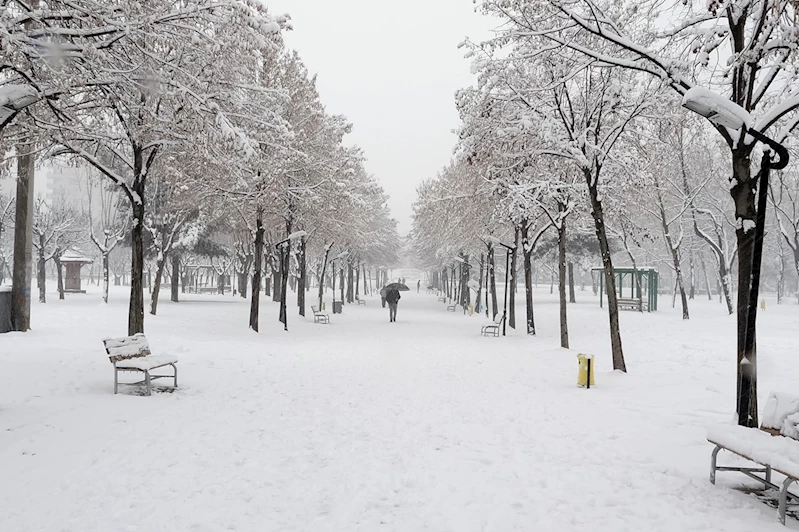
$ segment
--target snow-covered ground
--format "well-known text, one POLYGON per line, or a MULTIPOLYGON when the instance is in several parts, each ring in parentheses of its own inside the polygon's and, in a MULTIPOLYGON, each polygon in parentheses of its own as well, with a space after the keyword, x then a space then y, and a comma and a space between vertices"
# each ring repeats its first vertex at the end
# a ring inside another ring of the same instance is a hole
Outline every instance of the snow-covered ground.
MULTIPOLYGON (((717 487, 708 482, 710 445, 704 440, 707 426, 732 419, 734 403, 734 321, 716 301, 692 300, 692 319, 684 323, 663 297, 659 313, 622 312, 622 330, 629 375, 611 373, 606 315, 591 292, 577 292, 579 303, 570 306, 572 352, 558 348, 557 304, 547 285, 536 294, 538 338, 511 331, 506 338, 480 338, 484 317, 448 313, 433 295, 415 293, 416 279, 407 278, 414 291, 403 293, 397 323, 389 323, 387 312, 373 296, 366 306, 348 306, 326 326, 290 314, 288 334, 276 321, 277 305, 264 299, 260 335, 247 330, 249 303, 237 297, 191 296, 179 304, 161 301, 158 317, 147 316, 146 331, 154 352, 179 355, 180 390, 147 397, 112 393, 113 374, 100 339, 126 333, 125 292, 115 291, 107 307, 92 293, 33 305, 33 332, 0 335, 0 430, 0 529, 4 532, 181 531, 628 531, 779 531, 776 510, 730 487, 747 484, 742 474, 720 473, 717 487), (576 352, 597 354, 597 387, 587 390, 576 387, 576 352)), ((759 322, 760 401, 771 391, 797 389, 799 305, 769 303, 759 322)), ((799 529, 799 522, 789 519, 789 529, 799 529)))

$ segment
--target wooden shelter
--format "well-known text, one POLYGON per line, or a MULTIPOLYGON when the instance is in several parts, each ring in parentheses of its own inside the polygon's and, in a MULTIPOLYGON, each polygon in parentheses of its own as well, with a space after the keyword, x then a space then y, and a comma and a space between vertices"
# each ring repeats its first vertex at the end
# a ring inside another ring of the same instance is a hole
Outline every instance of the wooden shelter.
POLYGON ((93 260, 84 256, 79 252, 75 250, 68 250, 61 256, 60 261, 66 270, 65 277, 64 292, 73 293, 85 293, 86 291, 81 289, 81 270, 84 265, 91 264, 93 260))

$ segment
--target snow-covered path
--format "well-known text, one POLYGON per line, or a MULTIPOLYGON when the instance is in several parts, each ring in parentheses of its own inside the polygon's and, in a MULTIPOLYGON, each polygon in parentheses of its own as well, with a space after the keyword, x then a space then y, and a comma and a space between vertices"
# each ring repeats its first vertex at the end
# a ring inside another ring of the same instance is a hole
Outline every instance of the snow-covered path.
MULTIPOLYGON (((273 322, 277 307, 266 301, 260 335, 246 330, 248 306, 245 300, 205 296, 176 304, 162 303, 158 317, 147 317, 147 334, 155 352, 180 356, 180 390, 149 397, 111 394, 112 372, 99 339, 124 333, 126 307, 120 299, 105 308, 91 295, 34 307, 35 332, 0 336, 0 362, 7 383, 0 391, 0 531, 343 531, 364 530, 506 531, 777 530, 776 511, 726 487, 743 482, 735 475, 722 475, 718 487, 706 481, 710 449, 704 438, 706 425, 730 418, 733 398, 732 321, 718 304, 695 301, 694 320, 684 323, 672 309, 650 314, 624 313, 622 325, 630 375, 610 374, 605 315, 586 291, 577 293, 585 302, 570 307, 574 352, 557 349, 556 303, 543 288, 538 309, 539 338, 512 333, 506 338, 480 338, 478 332, 484 318, 447 313, 431 294, 404 293, 395 325, 373 297, 366 307, 349 306, 327 326, 290 315, 289 334, 273 322), (577 350, 598 355, 597 387, 589 391, 575 387, 577 350)), ((796 387, 793 360, 799 346, 795 328, 799 307, 769 307, 761 329, 760 392, 796 387)))

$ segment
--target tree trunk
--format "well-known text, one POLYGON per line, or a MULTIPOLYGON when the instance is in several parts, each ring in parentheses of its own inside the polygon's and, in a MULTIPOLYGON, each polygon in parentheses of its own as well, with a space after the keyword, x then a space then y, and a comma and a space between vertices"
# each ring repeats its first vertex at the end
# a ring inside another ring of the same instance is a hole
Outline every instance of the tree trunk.
POLYGON ((516 319, 515 312, 516 300, 515 296, 517 280, 517 261, 520 238, 520 230, 518 224, 514 229, 514 248, 511 254, 510 271, 505 273, 510 275, 510 288, 508 326, 515 329, 516 327, 516 319))
POLYGON ((306 253, 307 247, 306 238, 302 237, 300 241, 299 250, 299 258, 298 262, 299 266, 298 286, 297 299, 299 315, 305 317, 307 277, 307 258, 306 253))
MULTIPOLYGON (((523 253, 525 287, 527 334, 535 335, 536 333, 534 318, 533 295, 532 261, 531 259, 532 251, 528 251, 525 246, 523 253)), ((526 234, 530 229, 525 229, 526 234)), ((527 238, 525 235, 525 241, 527 238)))
MULTIPOLYGON (((37 284, 39 292, 39 303, 46 303, 46 268, 45 270, 46 261, 44 255, 44 251, 43 247, 39 247, 38 251, 37 272, 37 284)), ((43 236, 40 238, 40 242, 44 240, 43 236)), ((41 242, 41 246, 45 245, 41 242)))
POLYGON ((498 313, 498 306, 496 289, 495 266, 494 248, 492 244, 488 244, 488 257, 489 279, 492 307, 492 319, 495 320, 498 313))
POLYGON ((156 315, 157 308, 160 291, 162 277, 167 258, 167 253, 162 253, 162 258, 156 262, 157 267, 155 277, 151 298, 151 304, 150 315, 156 315))
POLYGON ((481 311, 481 300, 484 281, 485 255, 481 253, 480 260, 479 281, 477 295, 476 294, 475 312, 479 314, 481 311))
POLYGON ((248 290, 249 264, 244 265, 244 271, 237 273, 237 287, 240 298, 246 299, 248 290))
POLYGON ((705 279, 707 293, 709 302, 713 300, 711 286, 709 282, 709 277, 707 272, 707 268, 703 257, 700 252, 699 257, 700 263, 705 279))
POLYGON ((589 170, 584 172, 587 181, 592 211, 592 215, 595 225, 595 232, 598 240, 607 290, 608 312, 613 364, 613 369, 626 372, 619 322, 616 286, 611 254, 609 247, 604 220, 603 206, 599 198, 597 187, 598 181, 589 170))
MULTIPOLYGON (((560 340, 562 348, 569 348, 568 326, 567 319, 567 310, 566 287, 567 282, 566 265, 566 229, 565 220, 561 219, 558 229, 558 251, 559 295, 560 317, 560 340)), ((559 211, 565 210, 566 206, 559 203, 559 211)))
POLYGON ((696 286, 696 275, 695 268, 693 251, 689 249, 689 299, 692 300, 695 298, 696 286))
POLYGON ((53 258, 56 267, 57 275, 57 288, 60 300, 65 300, 64 290, 63 273, 62 269, 61 256, 62 252, 58 252, 53 258))
POLYGON ((569 294, 569 303, 576 303, 575 292, 575 286, 573 268, 573 263, 568 261, 567 266, 568 272, 569 294))
POLYGON ((11 315, 13 330, 23 332, 30 329, 31 282, 33 261, 32 233, 34 206, 35 157, 28 152, 31 148, 21 143, 17 148, 18 155, 17 164, 17 173, 13 254, 12 289, 12 302, 11 315))
MULTIPOLYGON (((689 319, 689 312, 687 299, 683 281, 679 251, 678 247, 676 247, 672 239, 663 201, 662 194, 659 183, 655 182, 658 201, 660 219, 665 241, 668 249, 671 255, 676 278, 676 284, 681 296, 682 312, 682 319, 686 320, 689 319)), ((693 278, 693 263, 691 259, 691 274, 693 278)))
POLYGON ((320 276, 318 295, 318 310, 321 311, 323 307, 323 298, 324 294, 325 278, 330 250, 332 246, 332 243, 326 246, 320 276))
POLYGON ((522 230, 521 241, 524 272, 525 296, 527 334, 534 335, 536 334, 534 319, 533 292, 532 245, 530 241, 530 228, 529 223, 526 219, 522 224, 522 230))
POLYGON ((339 275, 340 287, 339 285, 340 293, 340 300, 343 308, 345 301, 345 285, 344 268, 340 267, 339 271, 339 275))
MULTIPOLYGON (((280 292, 281 290, 279 317, 279 321, 284 324, 284 330, 287 330, 287 303, 288 281, 289 271, 290 249, 290 243, 281 246, 280 256, 281 260, 281 275, 280 292)), ((290 234, 290 224, 287 232, 290 234)))
POLYGON ((354 303, 354 298, 353 283, 354 279, 352 263, 349 260, 347 263, 347 278, 346 299, 347 303, 354 303))
MULTIPOLYGON (((109 255, 106 251, 102 255, 103 281, 103 302, 107 304, 109 295, 109 255)), ((114 283, 117 285, 119 283, 114 283)))
POLYGON ((172 302, 179 302, 179 286, 181 277, 180 274, 180 257, 177 253, 173 251, 172 258, 172 267, 170 288, 171 294, 170 298, 172 302))
POLYGON ((249 322, 249 327, 256 332, 259 332, 259 313, 260 291, 262 272, 262 264, 264 253, 263 249, 264 245, 263 208, 259 207, 256 214, 256 228, 254 246, 254 269, 252 282, 251 299, 249 322))
POLYGON ((131 246, 131 269, 128 330, 129 336, 139 333, 144 333, 144 289, 143 282, 145 263, 143 234, 145 215, 145 179, 143 153, 137 148, 134 152, 134 180, 131 187, 134 197, 131 205, 132 211, 131 246))
POLYGON ((361 268, 359 263, 354 269, 355 278, 354 283, 355 290, 354 299, 359 301, 360 297, 360 274, 361 268))
POLYGON ((270 263, 270 267, 272 275, 272 298, 273 302, 280 302, 280 283, 281 275, 280 268, 281 268, 280 264, 275 268, 273 259, 270 263))

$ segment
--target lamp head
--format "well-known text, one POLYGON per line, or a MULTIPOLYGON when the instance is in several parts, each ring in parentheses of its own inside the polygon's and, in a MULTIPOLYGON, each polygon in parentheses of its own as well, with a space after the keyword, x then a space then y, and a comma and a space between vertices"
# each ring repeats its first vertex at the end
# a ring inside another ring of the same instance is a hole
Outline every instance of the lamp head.
POLYGON ((750 129, 752 125, 752 119, 748 112, 730 100, 703 87, 693 87, 683 97, 682 106, 706 118, 715 124, 734 130, 739 130, 745 126, 750 129))

